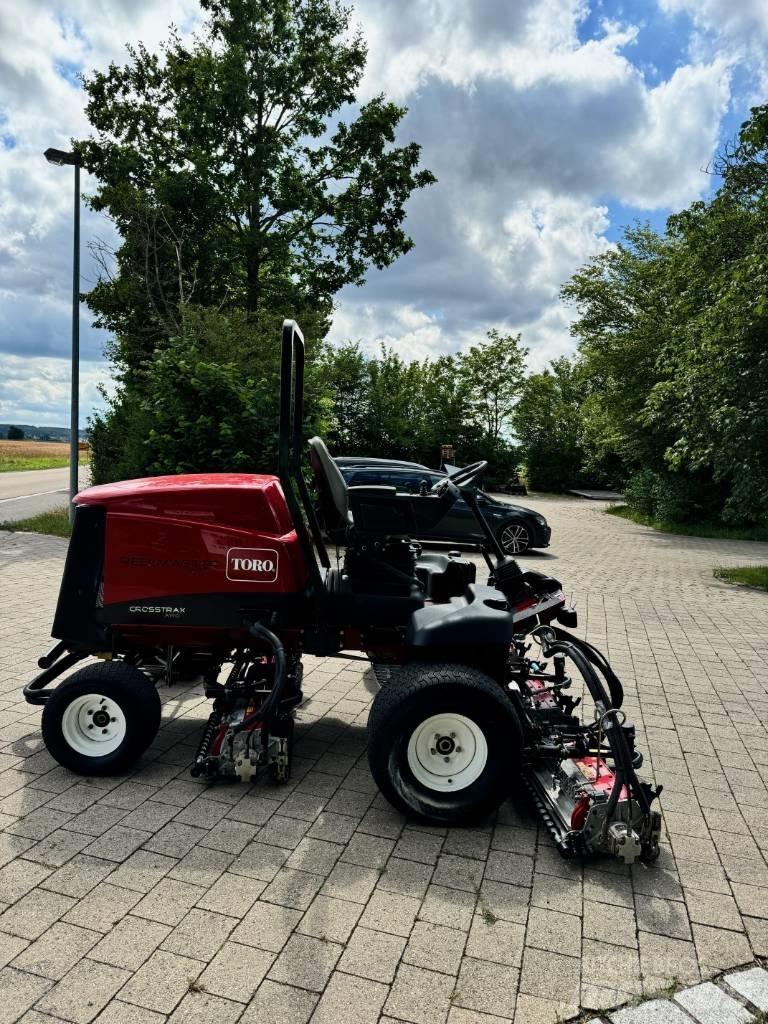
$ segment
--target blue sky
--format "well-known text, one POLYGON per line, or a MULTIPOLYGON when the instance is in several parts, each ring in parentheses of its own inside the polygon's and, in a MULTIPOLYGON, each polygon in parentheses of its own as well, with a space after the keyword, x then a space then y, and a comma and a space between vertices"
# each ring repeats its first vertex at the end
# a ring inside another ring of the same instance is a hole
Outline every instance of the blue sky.
MULTIPOLYGON (((571 312, 560 304, 559 286, 584 262, 618 240, 622 226, 639 218, 662 230, 668 213, 708 194, 717 182, 705 171, 715 152, 765 96, 768 5, 759 0, 446 0, 358 0, 354 12, 369 42, 370 60, 360 99, 381 91, 410 107, 401 134, 423 144, 423 159, 440 181, 410 201, 408 226, 416 244, 414 250, 385 272, 371 272, 365 285, 339 294, 331 339, 359 339, 371 348, 383 341, 414 357, 457 350, 479 339, 490 326, 522 332, 534 367, 574 348, 568 329, 571 312)), ((195 0, 66 0, 28 0, 23 20, 7 3, 0 8, 0 421, 60 424, 67 422, 72 171, 46 165, 42 151, 88 133, 77 72, 124 59, 124 44, 141 40, 156 48, 172 22, 191 30, 200 15, 195 0)), ((110 377, 101 353, 105 341, 82 307, 82 425, 110 377)), ((82 289, 87 290, 99 273, 86 246, 97 238, 115 244, 112 225, 94 214, 83 212, 82 289)))

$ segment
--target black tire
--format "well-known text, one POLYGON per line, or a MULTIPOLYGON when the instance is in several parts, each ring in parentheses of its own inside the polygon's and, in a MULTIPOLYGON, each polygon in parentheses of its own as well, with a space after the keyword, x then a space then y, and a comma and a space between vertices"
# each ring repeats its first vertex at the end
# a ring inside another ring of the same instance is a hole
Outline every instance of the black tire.
POLYGON ((412 664, 400 670, 396 683, 382 688, 375 697, 368 722, 368 755, 371 772, 382 794, 400 811, 442 825, 461 825, 484 820, 509 795, 518 774, 523 743, 522 730, 515 710, 498 683, 477 669, 457 664, 412 664), (481 733, 487 748, 487 755, 479 776, 458 790, 433 788, 422 780, 430 774, 420 767, 418 738, 425 734, 424 723, 437 715, 456 716, 469 721, 481 733), (421 772, 422 779, 416 777, 411 766, 412 761, 421 772))
POLYGON ((505 522, 500 526, 497 532, 497 538, 505 554, 514 557, 526 553, 532 545, 532 536, 530 528, 518 520, 513 519, 505 522))
POLYGON ((56 688, 44 705, 42 716, 42 734, 47 749, 61 765, 80 775, 93 776, 117 775, 129 770, 151 743, 157 733, 161 718, 161 701, 154 683, 134 666, 123 662, 105 662, 87 666, 74 673, 56 688), (92 716, 92 710, 104 718, 110 701, 124 717, 121 723, 118 715, 93 727, 95 739, 77 724, 92 716), (81 710, 79 715, 76 702, 88 695, 94 695, 94 702, 79 701, 81 710), (99 734, 109 752, 99 753, 99 734), (119 722, 111 739, 107 735, 114 722, 119 722), (84 752, 83 748, 93 742, 94 754, 84 752), (73 743, 81 743, 80 750, 73 743))

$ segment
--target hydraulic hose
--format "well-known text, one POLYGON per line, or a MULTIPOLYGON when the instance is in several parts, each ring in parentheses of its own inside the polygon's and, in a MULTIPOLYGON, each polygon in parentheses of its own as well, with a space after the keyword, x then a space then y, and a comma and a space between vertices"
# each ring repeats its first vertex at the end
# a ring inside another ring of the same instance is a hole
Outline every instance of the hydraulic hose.
POLYGON ((232 728, 232 733, 237 734, 257 722, 268 722, 275 713, 284 693, 287 676, 287 660, 282 643, 274 633, 263 625, 246 621, 245 624, 251 636, 268 644, 271 648, 274 658, 274 676, 272 689, 269 695, 257 711, 248 716, 232 728))
MULTIPOLYGON (((611 685, 611 675, 618 684, 619 696, 623 700, 623 691, 617 678, 602 655, 589 645, 564 631, 545 626, 533 630, 533 635, 539 639, 546 657, 560 651, 573 660, 582 675, 598 711, 602 715, 618 708, 611 698, 615 689, 611 685), (596 671, 595 666, 606 679, 611 696, 607 693, 596 671), (551 631, 556 637, 554 642, 547 640, 547 631, 551 631)), ((605 731, 616 766, 616 778, 608 801, 608 813, 612 813, 618 801, 622 785, 627 785, 645 814, 650 813, 650 802, 636 775, 626 737, 621 727, 614 721, 605 731)))

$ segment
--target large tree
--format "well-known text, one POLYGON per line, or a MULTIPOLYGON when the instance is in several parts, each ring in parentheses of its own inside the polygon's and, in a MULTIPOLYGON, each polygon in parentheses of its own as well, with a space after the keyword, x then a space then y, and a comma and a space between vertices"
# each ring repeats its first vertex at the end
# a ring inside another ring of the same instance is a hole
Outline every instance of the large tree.
POLYGON ((203 28, 189 43, 174 29, 159 55, 141 45, 129 49, 130 62, 86 77, 87 114, 95 132, 77 146, 99 185, 89 202, 112 218, 122 239, 112 270, 106 253, 104 277, 86 298, 99 323, 116 335, 112 353, 124 375, 142 369, 160 341, 183 334, 185 308, 192 304, 221 310, 244 309, 253 317, 311 311, 321 318, 330 312, 332 296, 345 284, 361 284, 369 266, 384 268, 413 245, 403 228, 405 202, 414 190, 435 181, 429 170, 419 169, 420 146, 395 144, 404 109, 379 96, 358 107, 355 96, 366 64, 366 46, 360 34, 350 30, 350 11, 335 0, 200 0, 207 17, 203 28))

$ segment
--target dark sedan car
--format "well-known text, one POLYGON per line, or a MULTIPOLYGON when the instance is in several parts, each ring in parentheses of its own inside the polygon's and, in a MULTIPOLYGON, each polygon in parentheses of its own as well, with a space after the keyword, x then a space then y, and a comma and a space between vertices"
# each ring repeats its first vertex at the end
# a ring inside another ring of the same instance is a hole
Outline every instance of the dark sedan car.
MULTIPOLYGON (((477 488, 476 496, 484 514, 506 554, 519 555, 531 548, 543 548, 549 545, 551 531, 544 517, 530 509, 497 500, 477 488)), ((429 488, 446 476, 419 464, 393 460, 340 457, 335 460, 348 485, 377 485, 396 486, 398 490, 418 493, 424 480, 429 488)), ((478 544, 482 537, 477 521, 465 501, 460 497, 448 513, 435 527, 416 539, 478 544)))

